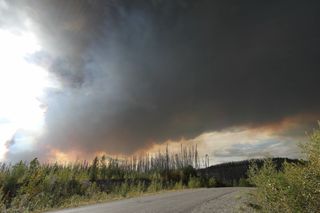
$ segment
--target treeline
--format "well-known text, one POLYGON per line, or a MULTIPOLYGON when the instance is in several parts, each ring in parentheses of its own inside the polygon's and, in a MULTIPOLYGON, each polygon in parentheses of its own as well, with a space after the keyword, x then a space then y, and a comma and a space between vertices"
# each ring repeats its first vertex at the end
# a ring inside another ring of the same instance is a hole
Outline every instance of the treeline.
MULTIPOLYGON (((204 168, 198 170, 198 176, 211 177, 215 178, 216 182, 217 182, 217 186, 252 186, 247 179, 248 177, 248 171, 251 165, 255 165, 259 168, 261 168, 266 160, 260 159, 250 159, 252 160, 247 160, 235 162, 224 163, 204 168)), ((304 162, 296 159, 282 158, 273 158, 269 160, 271 160, 274 164, 277 171, 281 171, 285 162, 290 164, 295 163, 303 164, 304 162)))
POLYGON ((181 147, 180 153, 169 153, 168 146, 163 154, 160 152, 154 155, 148 155, 133 157, 125 159, 119 159, 109 158, 105 156, 97 157, 90 163, 86 161, 67 165, 53 164, 40 164, 36 158, 29 163, 21 162, 14 165, 0 164, 0 212, 25 212, 42 211, 47 209, 71 206, 76 206, 85 202, 97 202, 121 197, 125 197, 147 192, 155 192, 160 190, 215 186, 215 179, 198 177, 195 169, 199 167, 199 159, 197 147, 191 147, 181 147))
MULTIPOLYGON (((274 158, 267 161, 259 159, 225 163, 205 168, 200 168, 208 165, 207 157, 201 163, 196 146, 184 147, 177 153, 170 153, 167 146, 164 152, 159 152, 153 155, 149 154, 127 158, 112 158, 105 156, 95 158, 90 163, 86 161, 65 165, 57 164, 41 164, 36 158, 29 163, 21 162, 13 165, 0 163, 0 212, 35 212, 55 208, 75 206, 87 203, 94 203, 117 198, 139 195, 143 193, 164 190, 205 187, 230 186, 249 186, 254 185, 262 189, 258 192, 259 200, 252 203, 260 208, 272 201, 264 200, 265 187, 269 194, 274 191, 267 185, 271 180, 274 187, 287 187, 281 179, 286 178, 293 181, 302 181, 305 176, 298 176, 300 170, 306 172, 313 182, 313 169, 318 175, 319 157, 319 132, 317 137, 313 136, 313 146, 309 146, 308 150, 312 150, 308 161, 302 161, 283 158, 274 158), (285 176, 290 169, 297 172, 289 177, 285 176), (291 178, 297 176, 301 179, 295 180, 291 178)), ((319 186, 310 185, 309 190, 319 190, 319 186)), ((280 195, 270 194, 278 199, 280 195)))

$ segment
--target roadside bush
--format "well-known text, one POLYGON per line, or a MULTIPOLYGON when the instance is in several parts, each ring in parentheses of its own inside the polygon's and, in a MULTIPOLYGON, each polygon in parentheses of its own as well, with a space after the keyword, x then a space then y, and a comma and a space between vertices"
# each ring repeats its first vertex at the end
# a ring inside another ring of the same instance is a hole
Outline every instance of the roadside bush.
POLYGON ((179 190, 180 189, 184 189, 185 188, 182 182, 183 181, 178 181, 180 182, 176 182, 173 188, 174 189, 179 190))
POLYGON ((249 180, 245 178, 240 178, 238 186, 241 187, 250 187, 253 185, 251 184, 250 184, 249 180))
POLYGON ((139 181, 137 185, 135 185, 131 186, 131 188, 130 192, 134 194, 141 194, 145 192, 146 190, 146 186, 143 182, 139 181))
POLYGON ((164 190, 163 185, 161 181, 157 179, 153 179, 151 182, 151 183, 148 188, 148 192, 156 192, 162 190, 163 188, 164 190))
POLYGON ((211 177, 212 178, 209 178, 207 187, 211 188, 212 187, 216 187, 217 186, 217 182, 215 178, 211 177))
POLYGON ((130 190, 130 186, 126 180, 125 182, 120 185, 118 192, 120 196, 125 197, 126 197, 128 193, 130 190))
POLYGON ((182 168, 181 173, 180 172, 181 179, 184 185, 188 185, 190 177, 195 177, 196 175, 196 171, 191 165, 187 165, 189 166, 182 168))
POLYGON ((285 163, 284 166, 283 171, 277 171, 271 160, 266 160, 263 166, 259 170, 256 165, 252 165, 249 171, 250 182, 258 187, 254 195, 253 206, 255 206, 263 212, 299 212, 316 213, 320 211, 320 130, 316 129, 309 137, 309 140, 306 144, 302 146, 302 150, 308 160, 304 163, 296 164, 291 164, 285 163))
POLYGON ((189 178, 188 187, 191 188, 197 188, 201 187, 201 182, 200 178, 196 177, 191 177, 189 178))

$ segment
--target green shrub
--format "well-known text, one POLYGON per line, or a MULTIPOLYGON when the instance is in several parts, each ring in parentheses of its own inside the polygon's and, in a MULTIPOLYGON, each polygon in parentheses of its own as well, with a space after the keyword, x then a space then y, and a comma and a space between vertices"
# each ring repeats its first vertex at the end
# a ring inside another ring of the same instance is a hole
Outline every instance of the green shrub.
POLYGON ((201 187, 201 182, 200 178, 196 177, 190 177, 189 180, 188 184, 188 188, 197 188, 201 187))
POLYGON ((216 187, 217 186, 217 182, 215 178, 211 177, 212 178, 209 178, 207 187, 211 188, 212 187, 216 187))
POLYGON ((252 165, 249 171, 250 182, 258 187, 257 188, 254 198, 253 205, 259 207, 262 212, 311 212, 319 212, 320 208, 320 130, 318 129, 313 132, 309 137, 309 141, 304 145, 302 147, 307 159, 306 163, 296 164, 291 164, 285 163, 284 166, 283 171, 277 171, 271 160, 266 160, 263 166, 259 170, 256 165, 252 165))
POLYGON ((146 185, 142 182, 139 181, 137 185, 135 185, 131 186, 130 192, 140 194, 146 191, 146 185))
POLYGON ((148 188, 148 192, 156 192, 162 190, 163 188, 164 190, 163 185, 161 181, 157 179, 153 179, 151 182, 151 183, 148 188))
POLYGON ((182 181, 178 181, 180 182, 176 182, 173 188, 174 189, 178 190, 183 189, 184 189, 184 185, 183 185, 182 181))
POLYGON ((184 185, 188 185, 188 184, 190 177, 195 177, 196 175, 196 171, 191 165, 187 165, 189 166, 182 168, 182 169, 180 173, 181 179, 184 185))
POLYGON ((251 187, 252 186, 249 181, 248 179, 244 178, 240 178, 238 186, 241 187, 251 187))
POLYGON ((121 184, 119 189, 119 193, 122 197, 126 197, 128 193, 130 190, 130 186, 126 180, 125 182, 121 184))

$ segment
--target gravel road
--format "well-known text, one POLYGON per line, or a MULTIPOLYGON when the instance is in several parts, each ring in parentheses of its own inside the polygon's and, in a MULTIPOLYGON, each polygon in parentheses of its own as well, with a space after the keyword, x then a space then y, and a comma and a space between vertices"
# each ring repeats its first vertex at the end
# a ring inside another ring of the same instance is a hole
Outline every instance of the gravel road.
POLYGON ((99 204, 64 210, 56 211, 53 213, 128 213, 176 213, 180 212, 187 213, 209 213, 215 212, 219 213, 232 212, 251 212, 245 206, 247 194, 253 188, 227 187, 226 188, 194 189, 171 192, 162 193, 154 195, 140 197, 122 200, 99 204))

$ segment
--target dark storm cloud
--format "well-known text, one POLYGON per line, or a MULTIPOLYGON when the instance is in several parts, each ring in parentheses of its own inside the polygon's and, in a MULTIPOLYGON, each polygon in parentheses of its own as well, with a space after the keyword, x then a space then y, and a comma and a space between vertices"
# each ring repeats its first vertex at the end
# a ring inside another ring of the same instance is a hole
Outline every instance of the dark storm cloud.
POLYGON ((315 1, 302 2, 294 1, 191 1, 183 0, 177 1, 111 0, 107 1, 25 1, 18 3, 34 22, 34 28, 42 43, 46 57, 50 59, 49 70, 57 75, 63 84, 63 91, 49 91, 45 101, 48 106, 46 117, 46 134, 42 142, 64 151, 75 149, 91 152, 101 150, 113 153, 130 153, 148 145, 149 142, 161 142, 166 140, 193 137, 207 131, 218 130, 226 127, 240 125, 258 125, 279 120, 285 117, 301 113, 319 111, 320 101, 315 95, 320 77, 318 56, 320 55, 319 4, 315 1))

